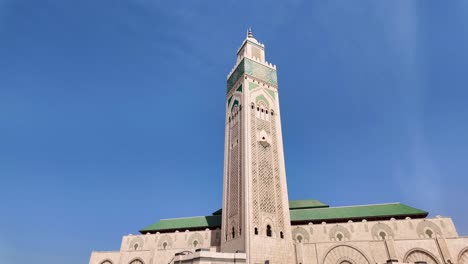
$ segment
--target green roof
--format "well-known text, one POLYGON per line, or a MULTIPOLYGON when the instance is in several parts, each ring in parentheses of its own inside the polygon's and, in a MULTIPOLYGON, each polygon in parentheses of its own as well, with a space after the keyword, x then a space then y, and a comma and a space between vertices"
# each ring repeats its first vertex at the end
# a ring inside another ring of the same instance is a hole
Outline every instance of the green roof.
MULTIPOLYGON (((411 207, 400 203, 382 204, 353 206, 343 207, 331 207, 316 200, 298 200, 298 201, 289 201, 291 222, 298 224, 304 222, 344 222, 350 220, 360 220, 364 219, 371 220, 380 220, 394 218, 401 219, 408 216, 414 218, 424 218, 429 214, 422 210, 411 207)), ((189 230, 221 227, 221 209, 208 216, 193 217, 185 218, 163 219, 155 223, 140 230, 141 233, 152 232, 166 232, 178 230, 189 230)))
POLYGON ((346 219, 350 220, 354 219, 377 218, 403 218, 407 216, 418 217, 426 217, 428 213, 424 211, 399 203, 392 203, 390 204, 383 204, 367 205, 343 207, 318 208, 310 209, 294 210, 290 211, 291 222, 306 221, 316 221, 339 220, 346 219))
POLYGON ((300 209, 315 208, 320 208, 329 207, 329 205, 323 203, 318 200, 314 200, 308 199, 310 200, 295 200, 289 201, 289 209, 292 210, 300 209))
POLYGON ((141 233, 152 231, 164 230, 191 229, 205 228, 214 227, 221 227, 221 216, 219 215, 217 216, 207 216, 193 217, 183 218, 167 219, 163 219, 155 223, 140 230, 141 233))
MULTIPOLYGON (((292 210, 303 209, 314 208, 318 208, 329 207, 329 205, 325 204, 318 200, 309 199, 307 200, 293 200, 289 201, 289 209, 292 210)), ((212 213, 212 215, 221 215, 222 213, 222 209, 220 209, 212 213)))

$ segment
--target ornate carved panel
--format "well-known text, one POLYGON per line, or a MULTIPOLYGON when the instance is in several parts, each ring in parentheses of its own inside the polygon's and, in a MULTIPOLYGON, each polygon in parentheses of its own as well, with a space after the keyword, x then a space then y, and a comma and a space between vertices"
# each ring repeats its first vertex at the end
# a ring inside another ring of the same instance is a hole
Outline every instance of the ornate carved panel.
POLYGON ((364 254, 357 249, 353 247, 345 245, 341 245, 333 248, 327 253, 324 259, 323 263, 326 264, 339 264, 343 263, 364 264, 369 264, 369 263, 368 259, 364 256, 364 254))

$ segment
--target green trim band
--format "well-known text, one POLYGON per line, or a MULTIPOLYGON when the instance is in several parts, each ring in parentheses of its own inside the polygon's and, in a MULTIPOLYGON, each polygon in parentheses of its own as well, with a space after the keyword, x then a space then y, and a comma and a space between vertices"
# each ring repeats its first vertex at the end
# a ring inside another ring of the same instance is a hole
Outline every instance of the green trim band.
POLYGON ((243 58, 241 62, 239 63, 237 67, 228 79, 227 82, 227 93, 229 93, 240 78, 245 74, 254 77, 272 85, 277 87, 277 75, 276 70, 266 66, 247 58, 243 58))

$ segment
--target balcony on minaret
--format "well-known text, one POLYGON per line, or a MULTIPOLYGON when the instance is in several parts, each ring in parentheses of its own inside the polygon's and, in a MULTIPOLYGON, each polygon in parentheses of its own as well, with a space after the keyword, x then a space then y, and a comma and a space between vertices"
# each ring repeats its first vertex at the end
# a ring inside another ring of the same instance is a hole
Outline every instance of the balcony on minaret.
POLYGON ((265 63, 265 56, 264 45, 258 42, 253 36, 251 29, 249 29, 246 38, 239 49, 237 55, 237 63, 238 63, 245 57, 263 63, 265 63))
POLYGON ((265 148, 269 147, 270 145, 270 138, 268 134, 267 134, 265 130, 261 130, 263 131, 260 131, 259 135, 258 139, 259 137, 259 143, 265 148))

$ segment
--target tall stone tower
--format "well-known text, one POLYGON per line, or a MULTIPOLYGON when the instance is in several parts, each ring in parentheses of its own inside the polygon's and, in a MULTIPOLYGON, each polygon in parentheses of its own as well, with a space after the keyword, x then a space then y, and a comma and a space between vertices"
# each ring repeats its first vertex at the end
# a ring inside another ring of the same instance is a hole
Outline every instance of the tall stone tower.
POLYGON ((261 263, 288 264, 294 261, 294 250, 292 241, 284 160, 276 67, 265 60, 265 52, 264 45, 258 42, 249 29, 247 37, 242 44, 237 53, 237 62, 227 79, 224 177, 221 252, 247 252, 247 262, 253 264, 261 263))

